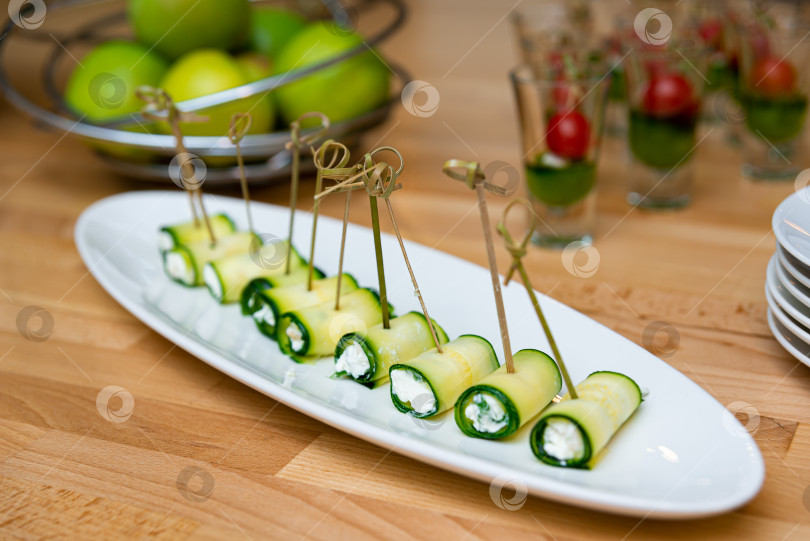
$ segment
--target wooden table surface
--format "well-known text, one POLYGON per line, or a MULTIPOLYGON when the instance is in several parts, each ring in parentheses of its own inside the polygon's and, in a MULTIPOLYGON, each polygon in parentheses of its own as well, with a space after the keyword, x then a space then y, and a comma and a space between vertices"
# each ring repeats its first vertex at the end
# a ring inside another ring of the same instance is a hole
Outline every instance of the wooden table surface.
MULTIPOLYGON (((583 279, 563 266, 559 252, 532 249, 526 259, 535 287, 656 352, 725 405, 749 404, 741 418, 760 446, 768 474, 761 493, 743 509, 698 521, 667 522, 610 516, 530 497, 518 511, 501 510, 490 497, 489 486, 386 451, 316 422, 226 377, 152 332, 113 301, 88 273, 73 244, 73 226, 82 210, 101 197, 146 186, 109 174, 79 141, 39 128, 8 105, 0 113, 0 323, 0 537, 142 538, 481 539, 809 539, 810 531, 810 370, 785 352, 768 331, 764 290, 766 264, 775 247, 769 220, 778 203, 793 191, 793 183, 755 184, 739 177, 739 154, 724 144, 724 125, 715 125, 698 149, 695 202, 685 211, 654 213, 631 209, 624 201, 625 144, 621 137, 606 140, 600 165, 598 222, 595 246, 600 258, 596 273, 583 279), (97 411, 96 396, 109 384, 125 388, 134 398, 134 410, 127 422, 109 423, 97 411), (53 319, 52 335, 45 341, 27 340, 17 328, 18 315, 28 306, 42 306, 53 319)), ((473 194, 440 174, 441 165, 448 157, 521 163, 512 99, 506 74, 516 57, 506 13, 510 5, 493 2, 425 2, 413 2, 408 26, 383 47, 387 55, 436 88, 441 98, 436 114, 420 119, 398 106, 388 123, 367 136, 366 145, 391 144, 406 156, 405 189, 396 196, 403 236, 485 266, 486 262, 473 194)), ((255 199, 283 204, 288 196, 287 186, 254 188, 255 199)), ((340 201, 326 200, 324 213, 341 216, 340 201)), ((369 226, 369 215, 358 207, 352 221, 369 226)), ((490 212, 499 214, 504 202, 493 200, 490 212)), ((302 191, 311 196, 313 184, 308 178, 302 191)), ((507 256, 499 250, 502 270, 507 256)))

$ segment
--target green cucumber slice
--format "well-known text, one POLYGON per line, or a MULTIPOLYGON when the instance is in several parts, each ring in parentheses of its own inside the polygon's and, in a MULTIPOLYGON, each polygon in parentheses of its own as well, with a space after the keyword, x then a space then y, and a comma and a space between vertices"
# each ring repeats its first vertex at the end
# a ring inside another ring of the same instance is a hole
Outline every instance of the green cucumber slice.
POLYGON ((383 321, 378 293, 369 289, 358 289, 341 296, 340 310, 335 310, 333 301, 284 313, 280 317, 276 326, 276 339, 282 352, 299 362, 332 355, 340 338, 349 332, 366 329, 383 321))
POLYGON ((189 287, 195 287, 203 285, 203 269, 206 263, 231 255, 248 253, 252 242, 257 238, 252 232, 239 232, 221 237, 214 245, 208 239, 180 245, 163 253, 164 270, 171 279, 189 287))
POLYGON ((513 354, 514 373, 508 373, 505 364, 475 385, 464 391, 455 404, 455 420, 462 432, 469 436, 490 439, 497 439, 511 435, 542 411, 562 388, 562 379, 558 366, 549 355, 534 349, 525 349, 513 354))
MULTIPOLYGON (((337 290, 337 276, 313 281, 312 289, 307 291, 306 280, 300 284, 295 284, 259 291, 256 301, 257 307, 252 316, 260 331, 275 340, 276 336, 276 323, 282 314, 298 309, 319 305, 323 303, 334 303, 337 290)), ((354 277, 345 272, 341 281, 341 299, 347 294, 357 290, 359 285, 354 277)))
MULTIPOLYGON (((165 252, 182 245, 198 241, 209 239, 209 233, 204 223, 200 220, 196 225, 193 221, 169 226, 160 227, 158 234, 158 245, 161 252, 165 252)), ((236 228, 232 219, 225 214, 217 214, 208 218, 216 239, 235 233, 236 228)))
MULTIPOLYGON (((291 285, 305 286, 308 279, 309 272, 307 267, 302 267, 297 269, 291 269, 290 274, 284 274, 273 276, 261 276, 250 281, 241 292, 240 299, 240 304, 243 315, 251 315, 262 307, 259 292, 278 287, 283 287, 291 285)), ((313 276, 316 281, 324 278, 324 273, 319 269, 313 268, 313 276)))
MULTIPOLYGON (((208 262, 203 269, 203 280, 209 291, 216 301, 223 304, 236 302, 240 299, 242 292, 251 280, 258 277, 268 277, 284 275, 285 270, 284 259, 278 264, 269 267, 262 265, 257 254, 247 252, 231 255, 208 262)), ((306 267, 306 262, 294 248, 291 251, 291 269, 301 269, 306 267)), ((275 242, 279 247, 284 245, 283 241, 275 242)))
POLYGON ((567 395, 561 402, 552 405, 542 413, 530 436, 532 451, 541 461, 554 466, 589 469, 594 465, 600 453, 619 429, 637 409, 642 400, 640 388, 630 377, 616 372, 602 371, 593 373, 576 387, 578 398, 573 400, 567 395))
MULTIPOLYGON (((388 377, 389 368, 394 364, 411 359, 435 347, 426 318, 421 312, 410 312, 404 315, 390 320, 390 328, 386 329, 380 324, 370 328, 365 332, 355 332, 344 335, 339 341, 334 353, 335 375, 346 376, 360 383, 366 383, 388 377)), ((446 333, 434 320, 432 322, 439 341, 442 345, 448 341, 446 333)))
POLYGON ((398 410, 416 417, 428 417, 452 408, 463 391, 497 369, 499 365, 493 347, 485 338, 475 335, 464 335, 443 345, 441 354, 434 348, 412 359, 392 365, 388 373, 391 379, 390 392, 393 403, 398 410), (425 397, 428 393, 432 394, 432 399, 425 397))

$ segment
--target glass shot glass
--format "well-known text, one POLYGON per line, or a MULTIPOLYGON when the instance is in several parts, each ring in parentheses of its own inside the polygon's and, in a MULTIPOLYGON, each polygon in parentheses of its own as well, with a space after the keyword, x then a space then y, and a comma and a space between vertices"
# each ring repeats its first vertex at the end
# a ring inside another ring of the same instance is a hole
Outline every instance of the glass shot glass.
POLYGON ((683 207, 690 202, 692 194, 694 152, 697 146, 697 127, 701 114, 701 95, 704 87, 707 56, 704 48, 693 45, 676 45, 671 43, 664 47, 639 48, 632 51, 625 60, 628 91, 628 144, 631 156, 631 163, 628 179, 627 200, 631 205, 654 209, 683 207))
POLYGON ((807 113, 809 81, 807 64, 810 59, 810 42, 806 38, 810 30, 807 26, 771 27, 759 21, 749 24, 741 30, 739 38, 740 65, 739 96, 745 119, 745 128, 742 139, 743 147, 742 175, 755 180, 770 180, 793 179, 806 165, 802 151, 802 142, 805 129, 807 113))
POLYGON ((594 229, 597 173, 596 166, 602 135, 610 78, 608 74, 598 70, 593 74, 576 75, 569 71, 557 72, 550 70, 538 75, 537 70, 528 64, 514 68, 510 75, 516 100, 522 147, 525 176, 529 197, 539 218, 539 224, 532 239, 535 244, 548 247, 562 248, 575 241, 591 242, 594 229))

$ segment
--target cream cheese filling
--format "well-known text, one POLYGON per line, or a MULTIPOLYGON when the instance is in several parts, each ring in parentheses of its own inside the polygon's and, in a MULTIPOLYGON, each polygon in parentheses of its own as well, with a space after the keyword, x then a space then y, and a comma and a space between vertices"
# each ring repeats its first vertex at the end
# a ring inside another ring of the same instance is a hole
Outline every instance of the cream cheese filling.
POLYGON ((563 418, 552 418, 547 421, 542 438, 542 445, 545 452, 549 455, 560 461, 567 461, 581 458, 585 450, 585 445, 580 431, 576 425, 570 420, 563 418))
POLYGON ((170 275, 169 276, 186 284, 192 284, 194 281, 194 270, 188 263, 186 257, 182 254, 175 251, 169 251, 165 257, 166 272, 170 275))
POLYGON ((434 409, 436 404, 436 399, 430 386, 423 378, 411 370, 403 369, 399 369, 390 371, 392 393, 404 404, 409 404, 415 413, 424 414, 428 413, 434 409))
POLYGON ((508 422, 505 409, 499 400, 487 393, 476 393, 465 409, 464 414, 472 423, 474 428, 479 432, 486 433, 495 433, 507 426, 508 422))
POLYGON ((213 266, 208 262, 203 269, 203 281, 208 288, 212 295, 217 300, 221 300, 223 297, 222 285, 220 281, 217 273, 213 266))
POLYGON ((263 303, 260 309, 253 313, 253 319, 259 322, 263 322, 272 327, 276 326, 275 325, 275 314, 270 306, 270 305, 263 303))
POLYGON ((370 363, 361 345, 356 343, 352 343, 347 347, 335 361, 335 371, 348 373, 354 378, 359 378, 368 372, 370 368, 370 363))
POLYGON ((295 322, 291 322, 285 331, 286 336, 290 339, 291 350, 299 354, 304 347, 303 335, 301 330, 295 322))
POLYGON ((168 251, 175 248, 175 241, 172 235, 165 231, 159 231, 158 236, 158 246, 161 251, 168 251))

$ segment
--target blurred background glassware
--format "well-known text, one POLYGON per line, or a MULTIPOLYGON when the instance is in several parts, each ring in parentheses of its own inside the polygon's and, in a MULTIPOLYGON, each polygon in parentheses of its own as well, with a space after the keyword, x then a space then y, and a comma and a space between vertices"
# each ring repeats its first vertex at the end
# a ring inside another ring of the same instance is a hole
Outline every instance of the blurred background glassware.
POLYGON ((702 119, 715 125, 726 121, 725 106, 729 99, 734 99, 737 76, 736 50, 733 27, 730 29, 732 18, 728 0, 702 0, 689 3, 689 21, 706 50, 707 58, 707 66, 702 119))
POLYGON ((627 132, 627 118, 626 79, 624 61, 627 52, 625 44, 629 36, 633 34, 633 14, 625 6, 618 6, 620 14, 614 15, 612 27, 602 39, 599 46, 605 58, 605 63, 611 73, 611 83, 608 95, 609 99, 606 111, 605 130, 608 135, 625 137, 627 132))
POLYGON ((517 39, 520 63, 540 68, 545 65, 550 51, 571 48, 587 48, 593 36, 593 22, 591 6, 592 0, 528 0, 521 3, 513 12, 512 21, 517 39))
POLYGON ((745 117, 745 129, 743 133, 743 158, 742 173, 753 180, 792 180, 807 164, 802 148, 806 122, 810 74, 808 68, 810 57, 810 27, 802 17, 786 17, 780 7, 798 16, 799 12, 795 6, 769 6, 767 11, 754 12, 754 19, 740 29, 740 73, 739 94, 745 117))
POLYGON ((519 66, 510 73, 516 100, 528 194, 540 221, 532 240, 539 246, 562 248, 574 241, 591 242, 594 229, 597 173, 596 166, 603 130, 604 116, 610 82, 602 63, 578 63, 564 51, 555 70, 553 61, 542 75, 538 76, 534 67, 530 65, 519 66))
POLYGON ((685 38, 669 40, 659 45, 643 44, 632 51, 625 60, 628 90, 629 123, 628 140, 632 158, 631 169, 628 176, 628 201, 631 205, 654 209, 683 207, 690 202, 692 193, 694 153, 697 142, 697 127, 700 116, 702 91, 704 86, 707 57, 705 49, 695 40, 685 38))

